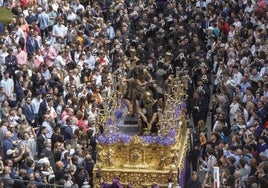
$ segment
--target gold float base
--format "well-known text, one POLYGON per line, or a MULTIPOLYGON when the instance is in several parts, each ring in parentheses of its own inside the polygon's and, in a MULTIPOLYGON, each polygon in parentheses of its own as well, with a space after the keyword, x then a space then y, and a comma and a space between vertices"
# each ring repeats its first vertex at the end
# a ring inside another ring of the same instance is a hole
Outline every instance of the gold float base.
MULTIPOLYGON (((171 172, 167 170, 147 170, 143 169, 139 170, 135 169, 102 169, 102 173, 101 173, 103 181, 110 183, 113 178, 115 177, 119 177, 120 181, 121 184, 126 186, 129 185, 133 188, 151 188, 152 184, 155 183, 160 187, 167 188, 168 183, 170 178, 171 172)), ((94 187, 101 187, 100 185, 102 180, 101 179, 97 179, 93 182, 95 182, 94 187)), ((179 173, 175 172, 174 171, 175 174, 171 173, 173 174, 172 179, 172 184, 174 181, 176 186, 177 179, 176 175, 179 173)))
POLYGON ((177 184, 179 175, 184 168, 185 157, 189 149, 189 131, 186 127, 186 122, 181 122, 175 137, 175 144, 164 146, 163 145, 143 143, 142 138, 138 136, 133 137, 130 143, 125 144, 121 143, 107 144, 99 143, 97 149, 98 155, 97 162, 93 171, 94 175, 94 187, 100 188, 102 182, 111 183, 115 177, 120 179, 120 183, 124 185, 129 185, 133 188, 149 188, 155 183, 161 187, 168 187, 168 183, 171 182, 174 188, 177 184), (96 177, 101 176, 101 179, 96 177))

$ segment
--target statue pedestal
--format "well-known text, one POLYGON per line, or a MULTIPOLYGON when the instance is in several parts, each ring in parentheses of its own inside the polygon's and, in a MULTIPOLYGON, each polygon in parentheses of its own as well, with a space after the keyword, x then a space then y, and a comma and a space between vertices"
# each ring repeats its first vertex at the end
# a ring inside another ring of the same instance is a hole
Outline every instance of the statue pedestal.
POLYGON ((119 131, 120 132, 121 132, 127 135, 132 136, 136 135, 138 132, 138 125, 136 124, 137 125, 127 124, 120 124, 118 125, 119 131))
POLYGON ((119 131, 120 132, 130 136, 133 136, 138 134, 138 116, 123 116, 120 121, 118 125, 119 131))
POLYGON ((134 115, 132 116, 126 116, 124 120, 124 124, 134 125, 138 125, 138 121, 139 119, 138 115, 134 115))

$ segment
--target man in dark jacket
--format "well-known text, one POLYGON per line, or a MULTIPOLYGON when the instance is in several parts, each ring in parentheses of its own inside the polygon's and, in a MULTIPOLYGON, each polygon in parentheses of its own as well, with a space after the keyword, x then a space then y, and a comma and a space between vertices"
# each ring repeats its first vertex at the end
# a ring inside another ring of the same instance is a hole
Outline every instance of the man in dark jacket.
POLYGON ((41 127, 40 130, 40 134, 37 138, 37 149, 38 157, 40 157, 40 155, 43 149, 45 149, 45 144, 44 144, 46 140, 46 127, 41 127))
POLYGON ((64 126, 61 127, 61 132, 64 137, 65 142, 66 141, 70 141, 72 139, 73 135, 73 131, 71 127, 72 123, 72 119, 73 118, 70 117, 66 118, 66 123, 62 125, 64 126))
POLYGON ((200 120, 204 120, 205 122, 204 113, 205 104, 204 101, 200 96, 201 95, 197 92, 199 91, 195 91, 193 95, 193 98, 190 105, 191 113, 193 118, 194 126, 197 127, 199 119, 200 120))
POLYGON ((198 175, 196 171, 193 171, 191 177, 191 179, 187 182, 186 187, 187 188, 201 188, 202 186, 202 185, 199 179, 198 180, 198 175))
POLYGON ((7 73, 8 71, 10 75, 13 79, 15 75, 15 70, 17 70, 17 67, 18 63, 17 58, 13 53, 13 49, 11 48, 9 48, 7 52, 8 52, 8 54, 5 58, 5 62, 7 73))

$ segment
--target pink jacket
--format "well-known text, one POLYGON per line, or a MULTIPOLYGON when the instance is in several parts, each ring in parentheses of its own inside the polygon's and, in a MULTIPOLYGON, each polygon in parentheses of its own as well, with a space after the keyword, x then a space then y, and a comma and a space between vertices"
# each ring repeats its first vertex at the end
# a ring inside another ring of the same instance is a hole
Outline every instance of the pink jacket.
POLYGON ((44 58, 45 62, 48 67, 52 67, 54 63, 55 58, 57 57, 57 53, 55 49, 52 47, 47 48, 49 49, 45 48, 42 52, 42 54, 44 58))

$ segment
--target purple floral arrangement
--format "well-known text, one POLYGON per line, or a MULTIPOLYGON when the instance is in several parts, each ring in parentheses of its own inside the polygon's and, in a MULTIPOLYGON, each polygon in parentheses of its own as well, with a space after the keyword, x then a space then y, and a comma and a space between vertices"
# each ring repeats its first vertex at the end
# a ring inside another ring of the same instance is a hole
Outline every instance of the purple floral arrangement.
MULTIPOLYGON (((145 136, 141 136, 143 143, 148 144, 156 144, 166 146, 168 146, 176 143, 175 142, 176 129, 171 129, 168 135, 162 136, 156 135, 158 136, 149 136, 151 135, 145 136)), ((132 136, 127 135, 119 132, 109 132, 105 134, 101 134, 98 138, 98 140, 100 143, 107 144, 111 144, 119 142, 125 143, 130 143, 132 136)))
POLYGON ((128 135, 118 132, 110 132, 106 134, 102 134, 98 137, 98 141, 101 143, 106 144, 111 144, 119 142, 125 143, 129 143, 131 141, 132 137, 128 135))
POLYGON ((170 145, 175 144, 175 136, 177 132, 175 128, 171 129, 168 135, 162 136, 156 135, 158 136, 149 136, 151 135, 146 136, 142 136, 142 141, 145 143, 157 144, 165 146, 169 146, 170 145))
MULTIPOLYGON (((98 142, 105 144, 111 144, 119 142, 125 143, 130 143, 132 139, 132 136, 116 131, 111 128, 108 127, 113 124, 112 119, 113 118, 109 118, 107 121, 106 125, 108 129, 108 130, 105 134, 101 134, 98 138, 98 142)), ((148 144, 154 144, 166 146, 172 145, 176 143, 175 137, 178 131, 174 128, 172 128, 167 135, 162 135, 150 136, 152 135, 145 136, 141 136, 143 143, 148 144)), ((123 110, 119 108, 118 108, 114 110, 115 121, 113 125, 118 126, 120 119, 123 115, 123 110)), ((176 111, 176 115, 179 116, 179 108, 177 108, 176 111)))

